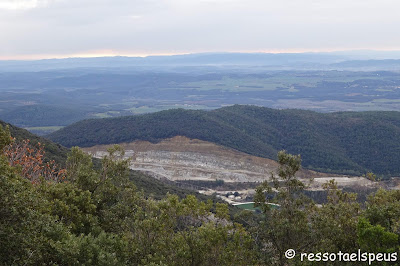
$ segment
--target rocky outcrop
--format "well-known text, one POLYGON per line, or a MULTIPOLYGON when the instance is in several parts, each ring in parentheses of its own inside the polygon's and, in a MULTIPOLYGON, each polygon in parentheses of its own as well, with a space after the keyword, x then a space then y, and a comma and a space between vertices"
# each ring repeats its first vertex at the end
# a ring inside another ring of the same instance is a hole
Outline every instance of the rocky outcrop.
MULTIPOLYGON (((220 146, 209 142, 179 136, 173 138, 164 140, 158 143, 152 143, 145 141, 137 141, 130 143, 125 143, 119 144, 124 148, 126 152, 125 156, 131 158, 131 169, 144 171, 151 174, 156 177, 163 177, 173 180, 215 180, 220 179, 226 182, 260 182, 269 179, 271 172, 275 172, 278 166, 277 162, 269 159, 253 156, 231 149, 220 146)), ((105 154, 109 145, 100 145, 83 149, 96 157, 101 157, 105 154)), ((326 177, 327 175, 303 169, 297 174, 301 178, 309 178, 326 177)))

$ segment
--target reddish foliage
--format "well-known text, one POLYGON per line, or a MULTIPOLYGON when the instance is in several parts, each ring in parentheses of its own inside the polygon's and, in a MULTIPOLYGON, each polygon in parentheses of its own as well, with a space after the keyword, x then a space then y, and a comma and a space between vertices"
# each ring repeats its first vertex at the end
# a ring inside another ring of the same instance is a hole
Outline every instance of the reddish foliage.
POLYGON ((65 178, 66 170, 58 168, 54 161, 46 162, 43 161, 45 152, 44 151, 44 146, 40 143, 37 144, 37 147, 33 147, 28 139, 21 142, 17 142, 14 138, 11 143, 7 146, 5 148, 3 152, 8 159, 10 165, 19 169, 22 176, 28 179, 33 183, 39 183, 41 177, 48 181, 62 182, 65 178))

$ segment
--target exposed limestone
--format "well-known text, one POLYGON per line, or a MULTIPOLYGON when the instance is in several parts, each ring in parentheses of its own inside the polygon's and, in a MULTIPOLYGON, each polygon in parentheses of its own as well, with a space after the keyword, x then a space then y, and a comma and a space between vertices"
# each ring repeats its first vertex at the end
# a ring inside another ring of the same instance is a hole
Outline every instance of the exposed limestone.
MULTIPOLYGON (((158 178, 163 177, 173 180, 213 180, 220 179, 226 182, 260 182, 269 178, 271 172, 275 172, 278 166, 277 162, 269 159, 253 156, 231 149, 220 146, 209 142, 179 136, 156 143, 152 143, 145 141, 138 141, 120 144, 126 151, 126 157, 131 157, 131 169, 144 171, 158 178)), ((111 145, 100 145, 83 149, 96 157, 101 157, 106 154, 106 150, 111 145)), ((325 174, 303 169, 297 174, 301 178, 313 178, 325 177, 329 176, 325 174)))

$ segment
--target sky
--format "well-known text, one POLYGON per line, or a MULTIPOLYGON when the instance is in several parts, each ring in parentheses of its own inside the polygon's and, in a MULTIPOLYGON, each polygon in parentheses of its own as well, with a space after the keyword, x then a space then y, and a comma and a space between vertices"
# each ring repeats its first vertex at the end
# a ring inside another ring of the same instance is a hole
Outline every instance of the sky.
POLYGON ((28 59, 122 55, 131 56, 162 55, 207 52, 316 52, 369 49, 373 50, 400 50, 400 17, 397 13, 400 9, 400 1, 396 0, 261 0, 0 0, 0 59, 28 59))

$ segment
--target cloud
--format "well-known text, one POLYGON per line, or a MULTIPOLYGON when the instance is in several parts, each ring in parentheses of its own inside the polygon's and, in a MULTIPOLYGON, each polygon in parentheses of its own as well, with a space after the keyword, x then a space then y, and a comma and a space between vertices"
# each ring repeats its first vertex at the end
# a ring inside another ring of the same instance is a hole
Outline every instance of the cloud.
POLYGON ((11 10, 24 10, 31 9, 33 8, 46 6, 49 2, 48 0, 2 0, 0 3, 0 9, 11 10))
POLYGON ((0 0, 0 57, 42 54, 57 55, 86 54, 92 51, 113 51, 113 54, 154 54, 227 51, 321 50, 399 48, 400 36, 396 32, 400 25, 400 18, 397 14, 400 4, 397 0, 338 0, 334 1, 318 0, 283 0, 279 1, 273 0, 13 0, 0 0))

